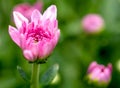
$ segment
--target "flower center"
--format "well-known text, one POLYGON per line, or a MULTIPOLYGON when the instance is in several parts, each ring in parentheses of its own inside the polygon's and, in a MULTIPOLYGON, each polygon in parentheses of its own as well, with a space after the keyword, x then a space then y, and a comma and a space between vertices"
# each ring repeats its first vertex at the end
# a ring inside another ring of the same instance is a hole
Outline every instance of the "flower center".
POLYGON ((105 68, 104 66, 101 66, 101 72, 104 72, 105 68))
POLYGON ((49 31, 48 30, 44 30, 41 28, 35 28, 37 29, 32 29, 32 30, 28 32, 28 38, 32 38, 33 42, 37 43, 38 42, 43 40, 47 40, 51 39, 51 35, 49 31))
POLYGON ((102 67, 101 72, 104 72, 104 68, 103 69, 102 67))

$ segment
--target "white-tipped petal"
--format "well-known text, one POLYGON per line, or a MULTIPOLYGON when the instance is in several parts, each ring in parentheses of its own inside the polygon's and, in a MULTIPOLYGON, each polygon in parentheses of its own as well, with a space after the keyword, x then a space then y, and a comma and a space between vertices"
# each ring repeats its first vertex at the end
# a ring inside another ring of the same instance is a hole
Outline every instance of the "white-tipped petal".
POLYGON ((55 5, 51 5, 44 13, 43 16, 43 20, 48 20, 46 19, 55 20, 57 16, 57 9, 55 5))
POLYGON ((27 23, 28 25, 28 19, 24 17, 21 13, 14 11, 13 14, 15 24, 18 29, 21 27, 23 22, 27 23))
POLYGON ((37 10, 34 10, 31 17, 31 21, 35 23, 36 24, 38 24, 39 19, 40 20, 42 16, 40 12, 36 9, 37 10))

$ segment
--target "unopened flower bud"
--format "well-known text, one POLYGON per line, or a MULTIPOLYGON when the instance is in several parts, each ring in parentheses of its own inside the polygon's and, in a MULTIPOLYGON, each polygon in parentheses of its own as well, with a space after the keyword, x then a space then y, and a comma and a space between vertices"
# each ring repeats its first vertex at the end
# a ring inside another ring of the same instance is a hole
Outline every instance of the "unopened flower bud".
POLYGON ((97 61, 96 63, 95 61, 91 63, 88 69, 87 75, 88 74, 87 76, 89 81, 94 84, 99 86, 103 86, 104 84, 104 86, 108 85, 111 79, 112 68, 112 64, 109 64, 105 67, 104 65, 98 64, 97 65, 97 61))
POLYGON ((94 14, 89 14, 85 16, 82 20, 82 27, 85 31, 85 32, 90 33, 94 34, 92 33, 97 33, 101 31, 103 29, 104 25, 104 20, 100 15, 94 14))
POLYGON ((40 11, 42 10, 43 3, 41 2, 37 2, 33 5, 28 4, 30 3, 22 3, 15 6, 13 10, 14 11, 20 12, 21 14, 30 20, 31 19, 31 15, 34 9, 35 10, 36 9, 40 11))

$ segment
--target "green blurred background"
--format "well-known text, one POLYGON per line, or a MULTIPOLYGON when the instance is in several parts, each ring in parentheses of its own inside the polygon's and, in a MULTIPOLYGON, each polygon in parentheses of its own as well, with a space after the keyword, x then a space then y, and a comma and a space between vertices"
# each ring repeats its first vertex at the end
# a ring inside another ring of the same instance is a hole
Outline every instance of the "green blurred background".
MULTIPOLYGON (((56 63, 58 63, 60 67, 59 72, 59 81, 55 84, 53 84, 45 88, 91 88, 84 79, 85 75, 86 77, 86 72, 89 65, 92 61, 96 61, 101 64, 107 65, 109 62, 113 64, 113 68, 112 79, 108 87, 109 88, 120 88, 120 8, 120 0, 43 0, 44 5, 43 6, 43 11, 52 4, 56 4, 58 11, 58 16, 57 14, 59 25, 59 29, 60 27, 61 33, 60 40, 51 56, 49 58, 47 63, 41 65, 41 76, 45 71, 45 70, 51 66, 56 63), (90 35, 84 32, 82 28, 81 27, 81 19, 86 15, 90 13, 94 13, 99 14, 104 18, 105 22, 105 26, 104 31, 98 34, 94 35, 90 35)), ((35 0, 0 0, 0 88, 29 88, 29 87, 24 80, 20 77, 18 72, 16 68, 17 66, 18 65, 22 67, 25 71, 27 73, 28 77, 30 77, 31 71, 31 66, 24 58, 21 50, 11 39, 8 33, 8 25, 12 25, 14 24, 11 20, 13 7, 18 4, 26 2, 32 4, 36 2, 35 0)))

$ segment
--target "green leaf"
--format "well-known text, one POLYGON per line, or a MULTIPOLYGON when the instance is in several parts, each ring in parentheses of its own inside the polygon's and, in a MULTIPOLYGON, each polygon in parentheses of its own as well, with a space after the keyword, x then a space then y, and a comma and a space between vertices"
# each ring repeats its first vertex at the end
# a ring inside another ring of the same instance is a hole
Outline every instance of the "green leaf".
POLYGON ((19 66, 17 66, 17 69, 20 75, 25 81, 29 83, 30 82, 26 74, 23 69, 19 66))
POLYGON ((59 65, 57 64, 55 64, 49 68, 48 69, 43 75, 41 78, 40 83, 42 83, 44 85, 49 85, 55 77, 59 69, 59 65))

